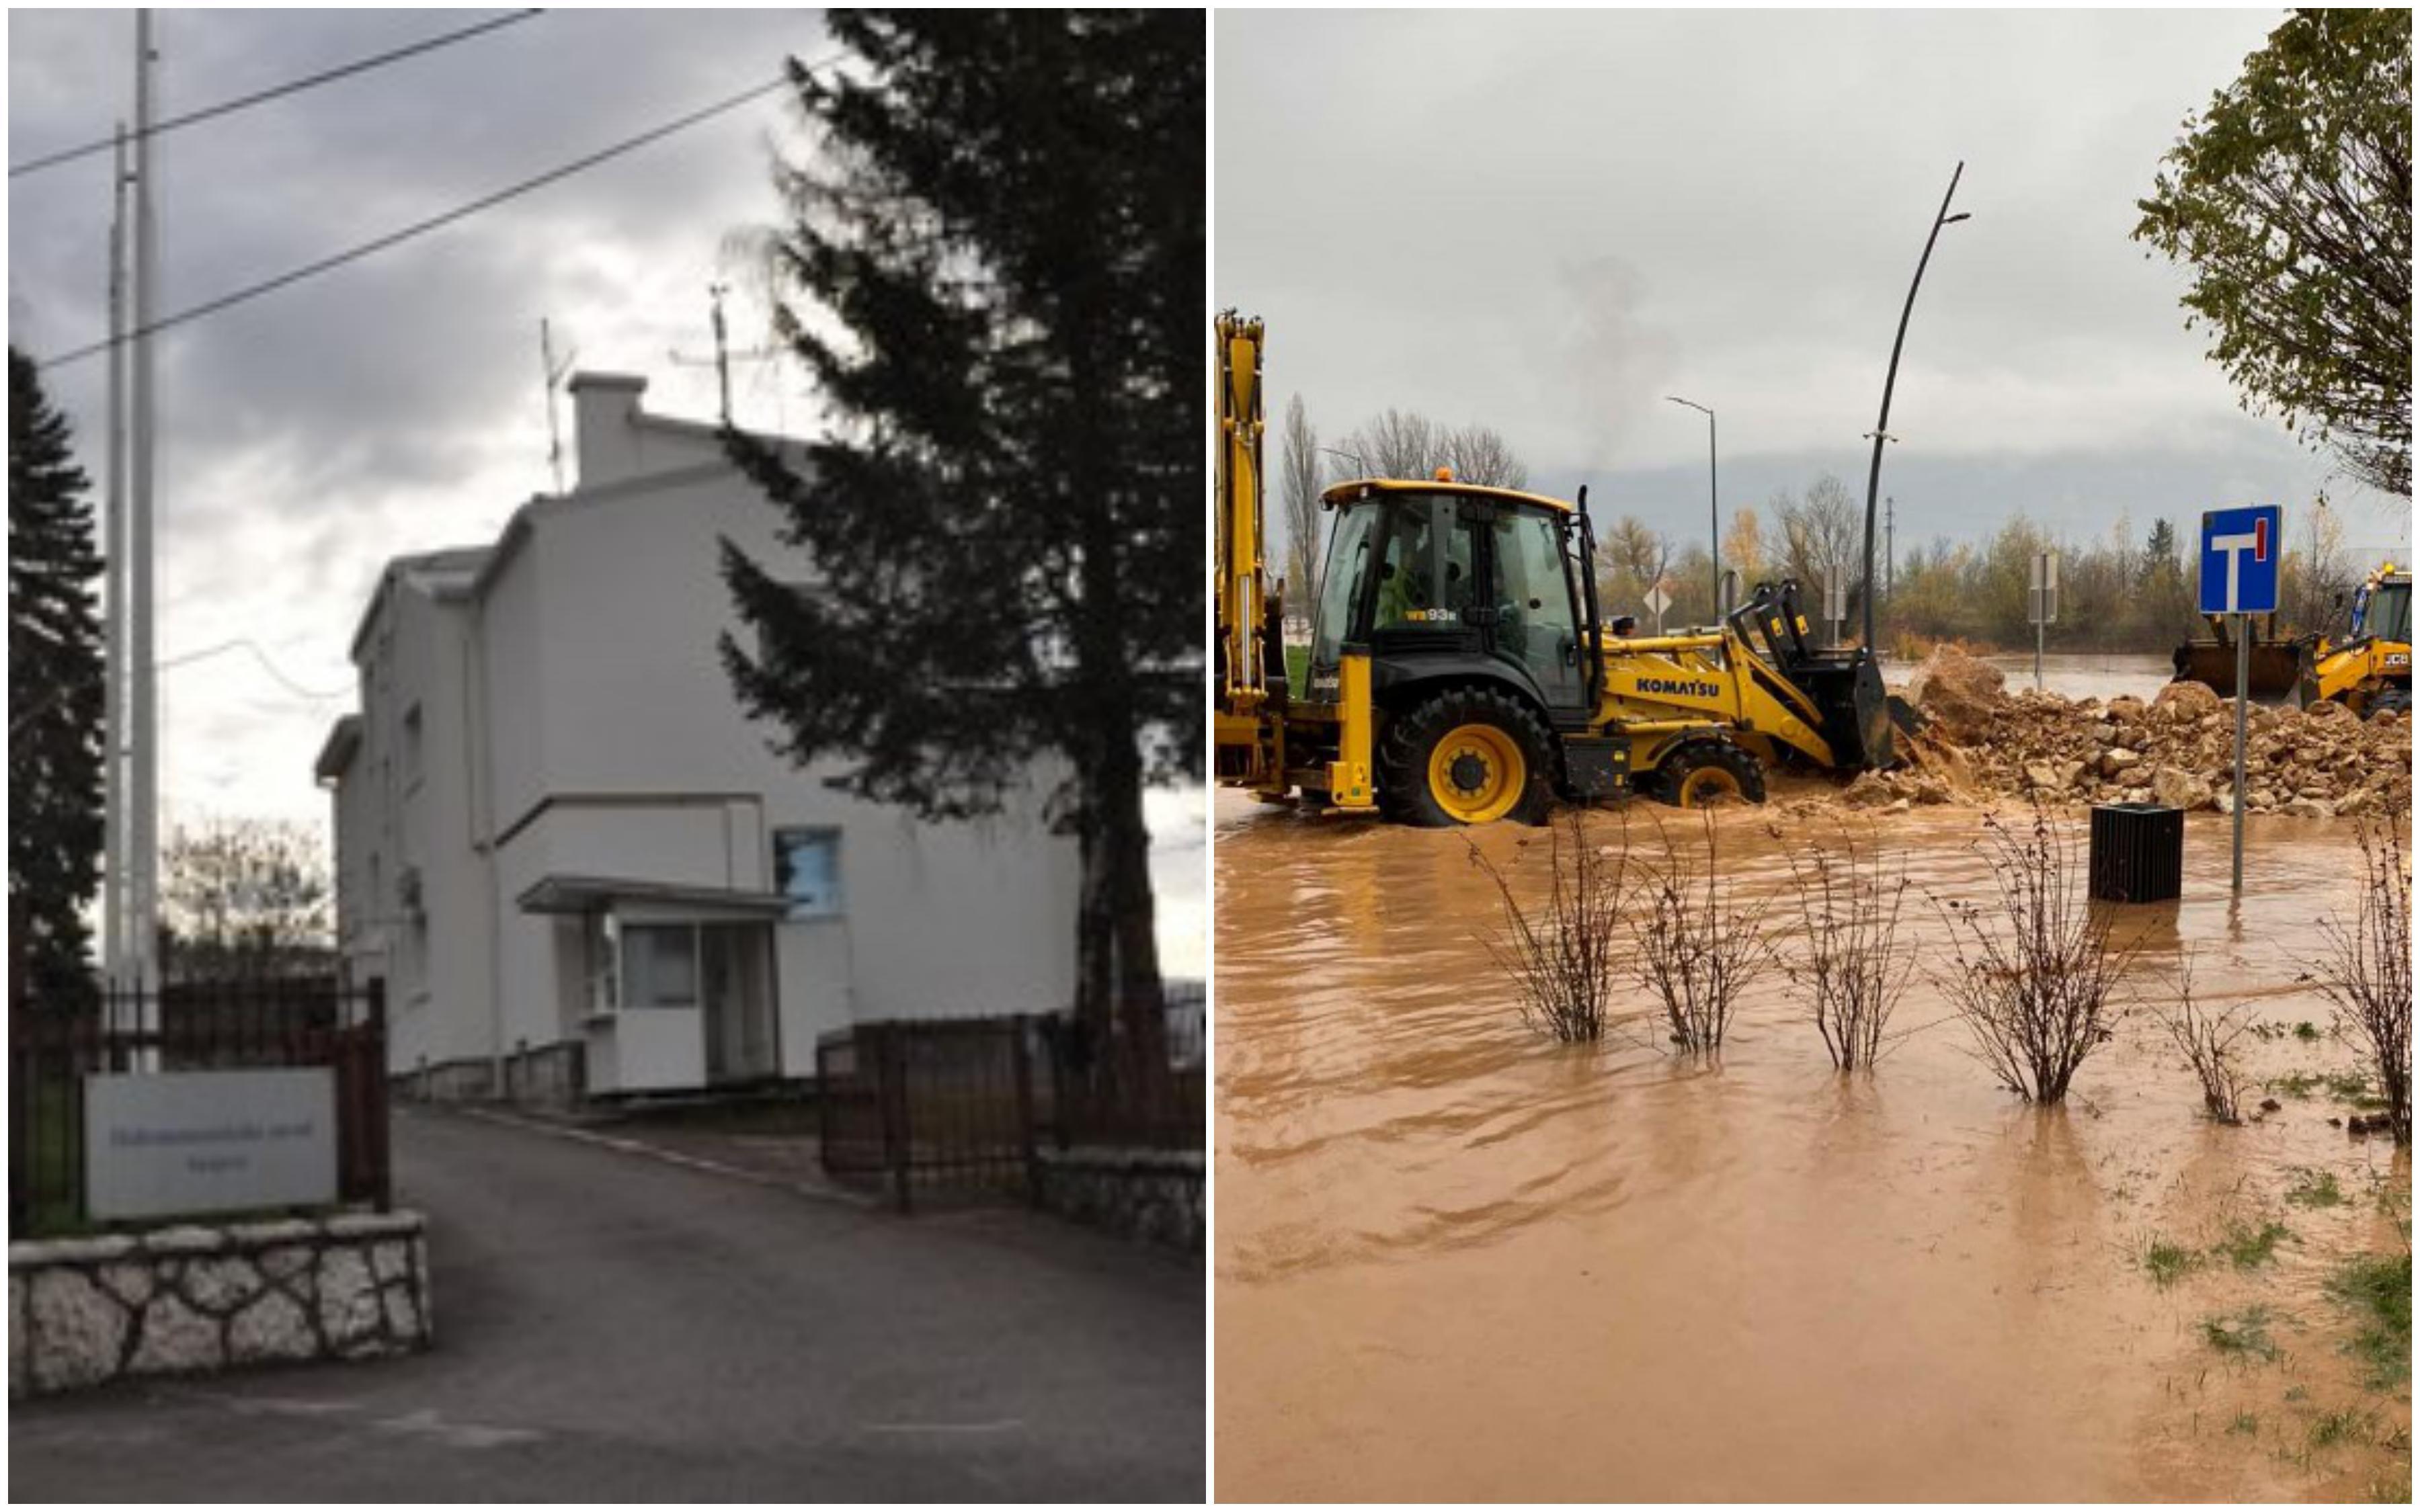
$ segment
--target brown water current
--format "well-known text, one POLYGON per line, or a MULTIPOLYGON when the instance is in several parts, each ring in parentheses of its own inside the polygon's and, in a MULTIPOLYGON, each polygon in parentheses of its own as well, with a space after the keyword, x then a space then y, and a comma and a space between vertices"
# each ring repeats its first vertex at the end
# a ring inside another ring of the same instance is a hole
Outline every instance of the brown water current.
MULTIPOLYGON (((2410 1157, 2327 1124, 2352 1110, 2319 1087, 2243 1128, 2207 1121, 2193 1075, 2139 1011, 2086 1063, 2065 1109, 2033 1110, 1995 1086, 1929 975, 1950 964, 1927 894, 1980 899, 1979 812, 1943 807, 1851 823, 1898 847, 1915 882, 1902 928, 1923 953, 1893 1029, 1913 1030, 1871 1075, 1835 1073, 1797 992, 1776 972, 1756 985, 1717 1061, 1667 1055, 1643 990, 1625 993, 1626 1035, 1563 1047, 1524 1027, 1485 942, 1500 919, 1495 887, 1469 858, 1473 840, 1528 899, 1543 893, 1545 832, 1500 825, 1466 835, 1294 816, 1223 791, 1217 799, 1217 1489, 1222 1500, 2353 1499, 2409 1491, 2409 1388, 2372 1389, 2342 1346, 2356 1323, 2321 1284, 2348 1256, 2408 1248, 2410 1157), (2243 1270, 2210 1251, 2231 1220, 2288 1226, 2272 1262, 2243 1270), (2213 1349, 2203 1325, 2257 1306, 2276 1360, 2213 1349), (2142 1261, 2155 1238, 2197 1251, 2197 1267, 2163 1288, 2142 1261), (2343 1201, 2320 1208, 2288 1199, 2331 1173, 2343 1201)), ((2352 825, 2255 818, 2241 905, 2229 903, 2225 820, 2190 816, 2184 902, 2123 910, 2119 931, 2143 948, 2129 985, 2149 994, 2189 944, 2205 1000, 2251 999, 2276 1032, 2246 1046, 2262 1077, 2353 1070, 2353 1047, 2290 1033, 2329 1008, 2299 977, 2319 947, 2312 921, 2351 899, 2352 825)), ((1771 810, 1730 809, 1716 821, 1724 871, 1744 891, 1776 894, 1768 928, 1799 933, 1785 851, 1836 828, 1802 820, 1776 838, 1771 810)), ((1597 812, 1590 834, 1610 843, 1623 821, 1597 812)), ((1653 810, 1693 845, 1696 821, 1653 810)))

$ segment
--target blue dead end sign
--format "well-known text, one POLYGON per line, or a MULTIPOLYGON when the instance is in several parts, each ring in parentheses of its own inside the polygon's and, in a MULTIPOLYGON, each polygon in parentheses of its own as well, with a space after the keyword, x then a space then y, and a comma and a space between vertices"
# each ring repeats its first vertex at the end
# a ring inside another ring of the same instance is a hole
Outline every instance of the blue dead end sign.
POLYGON ((2208 512, 2202 517, 2198 605, 2201 614, 2268 614, 2276 611, 2282 544, 2281 509, 2277 506, 2254 506, 2208 512))

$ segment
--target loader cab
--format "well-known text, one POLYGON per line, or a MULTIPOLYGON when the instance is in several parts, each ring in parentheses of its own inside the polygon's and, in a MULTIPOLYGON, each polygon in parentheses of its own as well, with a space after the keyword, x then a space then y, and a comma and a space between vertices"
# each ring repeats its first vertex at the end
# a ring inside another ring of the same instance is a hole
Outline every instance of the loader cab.
POLYGON ((1371 654, 1373 689, 1382 701, 1390 687, 1426 678, 1466 674, 1472 681, 1507 681, 1528 695, 1556 725, 1586 723, 1593 702, 1586 647, 1580 532, 1572 507, 1540 495, 1440 481, 1365 480, 1335 486, 1323 496, 1323 505, 1337 512, 1312 627, 1309 696, 1313 702, 1334 702, 1343 648, 1365 645, 1371 654))
POLYGON ((2375 586, 2366 589, 2364 598, 2356 602, 2354 612, 2354 633, 2383 642, 2409 643, 2411 637, 2412 579, 2409 574, 2392 574, 2384 576, 2375 586))

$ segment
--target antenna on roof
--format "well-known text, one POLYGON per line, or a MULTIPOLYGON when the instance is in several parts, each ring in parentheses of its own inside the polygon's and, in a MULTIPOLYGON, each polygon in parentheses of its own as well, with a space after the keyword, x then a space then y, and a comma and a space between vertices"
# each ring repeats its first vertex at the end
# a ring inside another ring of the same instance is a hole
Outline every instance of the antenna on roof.
MULTIPOLYGON (((735 355, 742 362, 763 362, 778 354, 760 347, 734 354, 729 351, 723 301, 729 286, 720 281, 707 285, 711 301, 711 327, 715 347, 712 363, 717 370, 720 390, 721 420, 725 426, 733 424, 730 363, 735 355)), ((686 356, 675 348, 667 352, 668 360, 676 366, 704 366, 707 360, 686 356)))
POLYGON ((550 437, 550 458, 555 494, 560 495, 565 491, 558 414, 555 397, 557 390, 576 357, 576 350, 566 353, 559 365, 552 354, 550 321, 541 316, 540 326, 542 368, 550 437))

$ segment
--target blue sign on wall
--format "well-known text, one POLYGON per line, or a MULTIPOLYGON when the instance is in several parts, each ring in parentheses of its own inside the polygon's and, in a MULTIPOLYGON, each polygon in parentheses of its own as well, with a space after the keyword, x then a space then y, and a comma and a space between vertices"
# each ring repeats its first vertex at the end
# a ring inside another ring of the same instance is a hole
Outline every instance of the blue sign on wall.
POLYGON ((2283 554, 2281 509, 2275 505, 2206 512, 2201 521, 2198 609, 2205 614, 2236 613, 2267 614, 2277 608, 2280 560, 2283 554))

